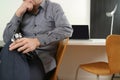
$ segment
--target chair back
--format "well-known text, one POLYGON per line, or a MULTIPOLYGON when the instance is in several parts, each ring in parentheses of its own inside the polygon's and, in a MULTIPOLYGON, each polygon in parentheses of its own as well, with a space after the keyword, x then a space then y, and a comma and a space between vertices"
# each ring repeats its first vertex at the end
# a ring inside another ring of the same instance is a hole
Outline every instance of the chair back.
POLYGON ((120 35, 109 35, 106 39, 106 50, 108 58, 108 62, 110 70, 110 71, 112 74, 115 73, 119 73, 120 71, 120 35))
POLYGON ((69 40, 69 38, 67 38, 59 42, 58 51, 57 50, 56 61, 56 65, 57 63, 56 69, 51 79, 52 80, 57 80, 58 73, 60 68, 60 66, 62 62, 63 57, 66 49, 67 44, 69 40))

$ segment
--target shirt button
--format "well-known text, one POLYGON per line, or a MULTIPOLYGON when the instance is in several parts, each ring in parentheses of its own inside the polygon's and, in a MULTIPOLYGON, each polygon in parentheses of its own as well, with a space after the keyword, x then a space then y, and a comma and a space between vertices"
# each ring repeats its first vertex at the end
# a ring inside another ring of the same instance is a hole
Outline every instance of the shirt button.
POLYGON ((44 45, 46 45, 46 42, 44 42, 44 45))
POLYGON ((13 31, 16 32, 16 30, 13 31))
POLYGON ((20 23, 19 19, 17 22, 20 23))
POLYGON ((35 23, 34 27, 38 26, 36 25, 35 23))
POLYGON ((57 37, 56 40, 58 39, 57 37))
POLYGON ((35 36, 38 36, 36 35, 38 34, 34 33, 35 36))

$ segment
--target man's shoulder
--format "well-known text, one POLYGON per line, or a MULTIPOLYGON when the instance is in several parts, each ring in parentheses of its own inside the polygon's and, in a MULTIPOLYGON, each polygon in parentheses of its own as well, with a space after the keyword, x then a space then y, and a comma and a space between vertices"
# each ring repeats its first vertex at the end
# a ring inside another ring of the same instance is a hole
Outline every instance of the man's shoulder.
POLYGON ((60 6, 60 4, 56 2, 54 2, 50 0, 46 0, 48 4, 54 7, 59 6, 60 6))

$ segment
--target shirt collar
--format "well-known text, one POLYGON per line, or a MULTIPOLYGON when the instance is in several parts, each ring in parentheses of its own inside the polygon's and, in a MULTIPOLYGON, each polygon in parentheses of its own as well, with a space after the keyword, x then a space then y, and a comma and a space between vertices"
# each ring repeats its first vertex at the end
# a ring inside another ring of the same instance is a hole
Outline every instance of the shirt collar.
POLYGON ((42 4, 41 2, 40 7, 42 7, 44 10, 46 7, 46 0, 42 0, 42 4))
MULTIPOLYGON (((39 10, 37 14, 40 12, 41 9, 41 7, 42 9, 46 9, 46 6, 47 6, 47 0, 42 0, 42 1, 39 7, 39 10)), ((33 13, 30 13, 30 14, 33 14, 33 13)), ((35 13, 34 15, 36 15, 35 13)), ((29 12, 28 13, 29 13, 29 12)))

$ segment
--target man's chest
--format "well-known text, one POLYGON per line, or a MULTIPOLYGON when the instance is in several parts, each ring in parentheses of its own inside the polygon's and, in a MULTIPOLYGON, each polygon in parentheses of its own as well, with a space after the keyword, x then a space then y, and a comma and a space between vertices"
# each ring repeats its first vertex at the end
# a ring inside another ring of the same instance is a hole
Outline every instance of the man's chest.
POLYGON ((38 33, 40 34, 41 32, 41 34, 44 33, 45 33, 54 29, 55 27, 55 22, 52 17, 53 16, 48 15, 40 14, 35 16, 34 14, 33 16, 29 15, 24 16, 22 24, 23 29, 22 27, 22 31, 27 34, 38 33))

